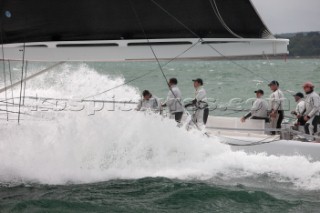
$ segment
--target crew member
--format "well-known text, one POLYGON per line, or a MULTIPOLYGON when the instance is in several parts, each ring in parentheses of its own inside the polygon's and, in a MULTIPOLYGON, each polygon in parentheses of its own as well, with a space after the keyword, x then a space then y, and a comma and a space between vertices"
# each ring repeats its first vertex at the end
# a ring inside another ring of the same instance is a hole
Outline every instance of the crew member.
POLYGON ((295 126, 304 126, 305 124, 304 117, 305 111, 306 113, 305 101, 303 100, 304 96, 301 92, 299 92, 295 94, 294 97, 297 104, 296 109, 290 113, 295 116, 296 116, 297 120, 295 124, 295 126))
POLYGON ((206 92, 204 88, 203 87, 203 80, 199 78, 191 81, 195 82, 194 83, 195 93, 195 98, 192 102, 191 104, 188 104, 184 107, 193 106, 195 107, 195 111, 192 118, 192 122, 196 124, 196 125, 199 130, 203 130, 205 126, 205 122, 207 119, 208 115, 205 116, 205 110, 208 110, 208 105, 207 101, 206 92))
POLYGON ((241 119, 242 122, 245 122, 245 120, 251 117, 251 119, 264 120, 267 122, 269 122, 268 113, 268 105, 266 101, 262 98, 264 94, 264 91, 260 89, 256 91, 255 92, 257 97, 253 104, 251 109, 249 113, 248 113, 243 117, 241 119))
POLYGON ((306 94, 305 102, 306 108, 304 119, 306 122, 305 127, 305 131, 307 134, 314 135, 317 131, 317 125, 319 124, 320 120, 319 111, 320 113, 320 99, 319 95, 315 92, 314 91, 314 86, 311 82, 308 82, 304 83, 303 88, 306 94))
POLYGON ((182 118, 184 109, 183 110, 182 99, 182 94, 180 90, 177 85, 178 83, 177 79, 175 78, 171 78, 168 83, 170 89, 167 96, 166 102, 162 104, 163 108, 167 106, 170 114, 170 118, 173 119, 173 117, 176 121, 176 122, 180 123, 182 118))
POLYGON ((142 98, 139 102, 136 108, 137 111, 141 111, 150 110, 157 112, 161 110, 160 109, 161 106, 157 97, 153 97, 153 96, 148 90, 144 90, 142 94, 142 98))
MULTIPOLYGON (((285 98, 282 92, 279 88, 279 84, 278 81, 274 81, 276 80, 272 81, 267 85, 271 88, 272 93, 270 96, 270 110, 271 128, 275 128, 279 129, 281 128, 281 124, 283 120, 284 116, 283 106, 284 98, 285 98)), ((270 133, 275 134, 276 134, 275 130, 270 133)))

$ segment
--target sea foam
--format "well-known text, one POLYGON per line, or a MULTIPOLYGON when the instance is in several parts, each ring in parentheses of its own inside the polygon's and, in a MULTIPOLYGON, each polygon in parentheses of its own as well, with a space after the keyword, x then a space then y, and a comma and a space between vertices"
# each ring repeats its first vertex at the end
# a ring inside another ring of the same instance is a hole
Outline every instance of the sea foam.
MULTIPOLYGON (((44 184, 88 183, 116 179, 133 179, 147 177, 162 177, 182 179, 213 180, 219 177, 227 184, 230 179, 242 179, 265 175, 277 182, 289 182, 299 188, 316 190, 320 188, 320 162, 310 162, 306 159, 298 156, 286 157, 267 156, 263 154, 247 154, 243 152, 234 152, 226 145, 220 143, 219 138, 213 137, 209 138, 196 131, 188 131, 183 127, 179 129, 174 121, 150 112, 137 112, 133 110, 111 110, 107 108, 90 114, 87 110, 75 111, 24 111, 29 114, 23 115, 20 125, 12 121, 8 122, 2 121, 0 132, 1 137, 0 148, 0 182, 5 183, 11 182, 18 183, 34 182, 44 184)), ((89 96, 124 83, 125 79, 121 77, 112 77, 105 74, 100 74, 85 64, 77 65, 67 64, 55 70, 28 82, 26 96, 33 96, 57 98, 80 98, 89 96)), ((140 93, 138 89, 127 85, 94 98, 101 99, 117 98, 123 100, 128 99, 137 101, 140 93)), ((19 94, 19 89, 14 89, 15 96, 19 94)))

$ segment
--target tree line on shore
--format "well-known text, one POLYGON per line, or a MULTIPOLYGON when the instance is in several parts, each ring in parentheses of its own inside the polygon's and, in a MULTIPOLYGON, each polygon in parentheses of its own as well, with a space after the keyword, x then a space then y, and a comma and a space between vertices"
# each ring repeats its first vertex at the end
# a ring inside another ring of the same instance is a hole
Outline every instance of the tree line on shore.
POLYGON ((290 39, 290 43, 288 47, 289 52, 289 56, 298 57, 309 57, 320 56, 320 32, 304 32, 300 33, 293 33, 274 35, 278 38, 285 38, 290 39))

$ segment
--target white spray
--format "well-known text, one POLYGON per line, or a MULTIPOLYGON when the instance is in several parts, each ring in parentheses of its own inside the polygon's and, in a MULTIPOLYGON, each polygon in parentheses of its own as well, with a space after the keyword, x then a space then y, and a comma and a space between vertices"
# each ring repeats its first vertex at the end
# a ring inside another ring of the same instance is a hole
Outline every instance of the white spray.
MULTIPOLYGON (((301 157, 283 157, 267 156, 262 154, 254 155, 249 155, 243 152, 232 152, 228 146, 221 144, 217 138, 208 138, 197 132, 188 132, 182 128, 177 128, 175 122, 155 114, 130 111, 115 110, 115 111, 104 110, 97 112, 93 115, 88 115, 87 110, 76 112, 71 111, 61 112, 43 112, 39 114, 48 113, 54 119, 38 121, 23 119, 20 125, 11 122, 2 124, 0 130, 1 139, 0 144, 0 182, 37 182, 47 184, 85 183, 108 180, 118 178, 132 178, 155 177, 159 176, 171 178, 209 180, 223 174, 225 180, 241 177, 253 177, 257 175, 271 174, 276 181, 291 181, 295 186, 307 189, 320 189, 320 162, 311 162, 301 157)), ((99 74, 85 65, 77 66, 65 65, 59 73, 49 73, 28 83, 27 95, 34 95, 59 98, 81 98, 123 83, 123 78, 111 78, 106 75, 99 74)), ((129 98, 137 100, 139 96, 139 90, 129 86, 125 86, 99 97, 100 99, 114 97, 121 99, 129 98)))

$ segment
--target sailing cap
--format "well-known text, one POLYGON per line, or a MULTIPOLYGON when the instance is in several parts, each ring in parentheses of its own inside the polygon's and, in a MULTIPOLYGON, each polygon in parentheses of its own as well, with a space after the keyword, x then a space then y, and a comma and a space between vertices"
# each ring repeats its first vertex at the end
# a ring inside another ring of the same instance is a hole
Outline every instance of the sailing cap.
POLYGON ((201 84, 202 86, 203 84, 203 80, 199 78, 192 80, 193 82, 197 82, 201 84))
POLYGON ((279 82, 275 80, 271 81, 268 85, 268 86, 275 85, 279 86, 279 82))
POLYGON ((297 97, 304 98, 304 95, 300 92, 299 92, 294 95, 292 96, 297 97))
POLYGON ((264 95, 264 91, 260 89, 253 92, 255 93, 259 93, 263 95, 264 95))

